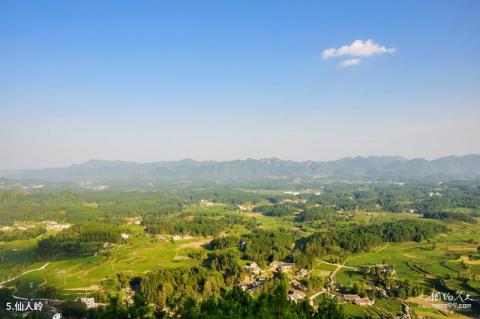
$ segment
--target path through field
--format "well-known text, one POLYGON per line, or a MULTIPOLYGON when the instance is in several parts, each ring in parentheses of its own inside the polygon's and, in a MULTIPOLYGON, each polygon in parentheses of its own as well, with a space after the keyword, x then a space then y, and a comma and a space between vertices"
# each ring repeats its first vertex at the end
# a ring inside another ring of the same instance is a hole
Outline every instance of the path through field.
POLYGON ((14 277, 2 282, 0 282, 0 285, 4 285, 4 284, 12 281, 26 274, 36 271, 44 270, 49 264, 49 262, 48 262, 41 267, 34 269, 29 270, 22 273, 17 276, 14 277))
MULTIPOLYGON (((337 264, 326 262, 327 261, 322 261, 323 263, 331 265, 336 267, 328 276, 330 280, 329 284, 333 289, 334 287, 335 281, 335 277, 338 272, 341 268, 345 268, 350 269, 357 271, 359 269, 354 267, 346 266, 343 264, 335 263, 337 264)), ((321 288, 323 289, 319 291, 310 296, 310 305, 314 306, 313 305, 313 300, 320 295, 324 293, 328 294, 333 297, 335 296, 324 288, 321 288)))
POLYGON ((335 297, 336 296, 326 290, 325 288, 321 288, 323 289, 318 292, 317 292, 311 296, 309 297, 310 303, 310 304, 312 307, 314 303, 314 299, 320 295, 324 293, 330 295, 331 297, 335 297))
POLYGON ((346 266, 344 264, 345 262, 342 264, 337 263, 335 264, 323 261, 325 263, 331 265, 336 266, 336 269, 330 273, 329 277, 330 281, 329 285, 330 284, 333 287, 335 283, 335 277, 338 272, 341 268, 351 269, 355 271, 358 271, 358 268, 354 267, 346 266))
POLYGON ((412 317, 411 311, 410 309, 410 305, 408 303, 401 301, 403 302, 401 302, 404 307, 404 312, 407 316, 408 319, 411 319, 412 317))

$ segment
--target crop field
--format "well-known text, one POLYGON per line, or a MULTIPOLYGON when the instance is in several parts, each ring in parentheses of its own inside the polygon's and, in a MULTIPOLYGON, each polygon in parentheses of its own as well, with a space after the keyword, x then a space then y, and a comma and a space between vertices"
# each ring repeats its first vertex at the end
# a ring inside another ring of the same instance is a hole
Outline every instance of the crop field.
POLYGON ((352 316, 356 316, 377 318, 388 317, 393 315, 402 314, 402 304, 396 301, 386 300, 377 300, 373 306, 366 307, 352 304, 348 303, 342 304, 342 306, 346 314, 352 316))
POLYGON ((342 268, 337 273, 335 278, 337 283, 343 286, 351 286, 355 282, 363 282, 364 280, 364 276, 362 272, 351 269, 346 268, 342 268))
POLYGON ((431 303, 428 299, 424 298, 411 298, 408 300, 412 310, 417 316, 421 316, 426 318, 441 319, 448 317, 448 318, 459 319, 466 319, 470 317, 459 312, 456 312, 432 308, 431 303))
POLYGON ((329 264, 322 261, 319 261, 313 266, 310 272, 312 276, 317 276, 326 278, 327 277, 336 269, 336 266, 334 265, 329 264))

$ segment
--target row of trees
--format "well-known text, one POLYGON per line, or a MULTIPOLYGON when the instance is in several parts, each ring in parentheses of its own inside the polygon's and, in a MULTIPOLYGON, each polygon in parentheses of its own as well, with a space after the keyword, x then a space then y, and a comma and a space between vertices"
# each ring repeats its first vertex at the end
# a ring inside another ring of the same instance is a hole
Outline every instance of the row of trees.
POLYGON ((35 256, 37 260, 49 259, 53 258, 68 257, 91 256, 101 248, 101 244, 93 242, 92 243, 88 243, 77 241, 64 241, 52 236, 50 236, 37 242, 37 246, 35 252, 35 256))
POLYGON ((240 215, 233 214, 217 218, 202 216, 154 216, 150 215, 145 217, 141 224, 145 226, 145 232, 152 234, 177 234, 199 236, 197 235, 205 236, 216 235, 228 228, 235 225, 243 225, 248 229, 252 229, 256 227, 257 223, 254 219, 245 217, 240 215))
POLYGON ((62 231, 56 236, 58 240, 65 241, 72 241, 95 242, 101 242, 118 243, 122 241, 121 233, 124 231, 122 227, 105 224, 92 224, 77 224, 62 231))
POLYGON ((25 230, 14 229, 10 230, 0 231, 0 241, 4 241, 23 240, 35 238, 46 232, 46 229, 43 227, 34 227, 32 228, 28 228, 25 230))
POLYGON ((423 217, 426 218, 444 220, 461 221, 469 223, 477 223, 476 219, 472 216, 474 215, 468 213, 462 212, 443 211, 441 212, 427 212, 423 213, 423 217))
POLYGON ((120 236, 124 229, 119 226, 100 224, 78 224, 62 231, 55 236, 50 236, 46 238, 39 240, 35 252, 36 259, 45 259, 63 257, 76 257, 80 256, 91 255, 99 251, 103 243, 119 243, 125 240, 120 236))
POLYGON ((296 221, 301 222, 307 222, 322 221, 330 219, 335 217, 335 209, 332 207, 312 207, 314 208, 309 208, 304 211, 297 216, 296 221))
POLYGON ((279 217, 290 216, 295 212, 300 210, 298 209, 303 209, 306 207, 297 207, 290 205, 277 204, 275 205, 265 205, 256 207, 252 210, 255 212, 261 212, 263 215, 268 216, 279 217))

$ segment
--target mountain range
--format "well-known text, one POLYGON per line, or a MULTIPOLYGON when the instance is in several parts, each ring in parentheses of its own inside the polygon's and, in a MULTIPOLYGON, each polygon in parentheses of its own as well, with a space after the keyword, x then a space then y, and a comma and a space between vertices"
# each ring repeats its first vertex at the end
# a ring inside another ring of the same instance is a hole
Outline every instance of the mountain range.
POLYGON ((464 156, 451 156, 430 160, 420 158, 414 159, 407 159, 397 156, 377 156, 346 158, 332 161, 304 161, 300 162, 273 158, 269 159, 252 159, 225 161, 197 161, 193 160, 165 161, 146 163, 140 163, 121 161, 91 160, 81 164, 75 164, 67 167, 42 169, 22 170, 8 170, 0 171, 0 177, 6 178, 10 180, 25 180, 51 182, 86 183, 110 183, 117 182, 126 183, 130 182, 138 184, 184 181, 211 182, 253 181, 257 180, 299 178, 364 179, 404 179, 430 177, 437 177, 471 179, 480 177, 480 155, 466 155, 464 156))

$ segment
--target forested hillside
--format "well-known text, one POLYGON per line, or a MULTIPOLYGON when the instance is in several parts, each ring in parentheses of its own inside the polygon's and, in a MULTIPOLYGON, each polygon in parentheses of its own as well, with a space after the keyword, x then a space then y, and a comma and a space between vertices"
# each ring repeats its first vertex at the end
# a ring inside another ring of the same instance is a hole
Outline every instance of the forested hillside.
POLYGON ((141 164, 130 162, 93 160, 82 164, 73 165, 69 167, 34 170, 0 171, 0 177, 24 180, 34 180, 47 182, 100 183, 113 183, 139 186, 154 182, 158 183, 187 182, 228 182, 292 178, 296 177, 309 178, 331 178, 346 179, 359 178, 382 179, 404 179, 425 177, 460 178, 469 178, 480 177, 480 155, 467 155, 462 157, 451 156, 429 161, 424 159, 415 159, 409 160, 399 157, 357 157, 325 162, 308 161, 300 162, 276 159, 251 159, 220 162, 187 160, 167 162, 157 162, 141 164))

